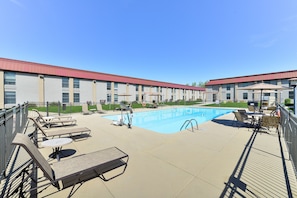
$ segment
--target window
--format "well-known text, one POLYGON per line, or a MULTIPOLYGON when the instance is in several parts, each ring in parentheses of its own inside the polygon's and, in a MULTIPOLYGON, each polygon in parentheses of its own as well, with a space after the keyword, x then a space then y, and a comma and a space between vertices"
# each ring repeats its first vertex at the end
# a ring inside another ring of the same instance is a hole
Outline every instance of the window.
POLYGON ((139 101, 139 94, 136 94, 136 96, 135 101, 139 101))
POLYGON ((74 79, 73 84, 73 88, 79 88, 80 87, 79 83, 79 79, 74 79))
POLYGON ((243 93, 243 99, 248 99, 248 93, 243 93))
POLYGON ((12 91, 5 91, 4 94, 4 103, 7 104, 16 104, 16 92, 12 91))
POLYGON ((118 94, 114 94, 114 102, 117 103, 118 101, 118 94))
POLYGON ((74 101, 75 103, 79 103, 80 101, 80 94, 78 93, 74 93, 73 97, 74 95, 74 101))
POLYGON ((118 90, 118 83, 114 83, 114 90, 118 90))
POLYGON ((69 103, 69 93, 62 93, 62 103, 69 103))
POLYGON ((230 89, 230 85, 227 85, 226 90, 229 91, 230 91, 231 87, 230 89))
POLYGON ((107 94, 107 102, 109 102, 110 104, 111 100, 111 94, 107 94))
POLYGON ((14 85, 16 84, 16 80, 15 73, 13 72, 4 72, 4 84, 10 85, 14 85))
POLYGON ((62 80, 62 88, 69 88, 69 78, 63 77, 62 80))
POLYGON ((289 91, 289 97, 290 99, 294 99, 294 91, 289 91))
POLYGON ((135 86, 136 89, 134 90, 138 91, 139 89, 139 85, 135 85, 135 86))
POLYGON ((111 90, 111 82, 107 82, 107 90, 111 90))
POLYGON ((231 99, 231 94, 229 93, 226 94, 226 99, 229 100, 231 99))

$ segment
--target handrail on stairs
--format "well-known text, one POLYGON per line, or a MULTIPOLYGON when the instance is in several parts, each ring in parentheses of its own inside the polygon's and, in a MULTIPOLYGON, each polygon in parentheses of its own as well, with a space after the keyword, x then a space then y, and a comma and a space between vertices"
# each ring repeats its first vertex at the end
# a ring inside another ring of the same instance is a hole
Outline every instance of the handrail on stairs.
POLYGON ((197 130, 199 130, 198 125, 198 123, 196 119, 189 119, 191 120, 186 120, 183 124, 180 129, 180 132, 183 128, 187 129, 188 125, 191 124, 192 133, 193 131, 194 133, 194 129, 193 122, 195 121, 197 128, 197 130))

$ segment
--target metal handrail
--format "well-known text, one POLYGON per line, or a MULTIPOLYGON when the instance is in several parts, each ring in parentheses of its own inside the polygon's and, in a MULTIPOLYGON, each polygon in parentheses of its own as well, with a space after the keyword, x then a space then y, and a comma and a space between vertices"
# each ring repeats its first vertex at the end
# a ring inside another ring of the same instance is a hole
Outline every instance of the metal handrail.
POLYGON ((195 121, 196 123, 197 129, 198 131, 198 123, 196 119, 189 119, 191 120, 186 120, 181 127, 180 130, 181 131, 185 125, 185 130, 187 128, 189 124, 191 124, 192 132, 194 132, 194 130, 193 123, 191 122, 195 121))
POLYGON ((198 125, 198 123, 196 119, 192 119, 190 120, 191 122, 194 121, 196 122, 197 130, 199 130, 198 125))

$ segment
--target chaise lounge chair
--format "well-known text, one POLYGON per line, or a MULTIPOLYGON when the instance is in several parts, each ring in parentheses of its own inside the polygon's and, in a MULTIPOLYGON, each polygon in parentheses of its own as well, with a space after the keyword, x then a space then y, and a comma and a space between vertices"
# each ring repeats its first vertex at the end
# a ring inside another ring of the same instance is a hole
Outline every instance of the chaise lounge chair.
POLYGON ((105 111, 103 111, 102 106, 101 104, 97 104, 96 106, 97 110, 97 113, 105 113, 105 111))
POLYGON ((83 115, 88 115, 94 113, 90 111, 88 109, 88 104, 83 104, 82 107, 82 111, 83 115))
POLYGON ((91 132, 91 131, 89 128, 85 127, 72 127, 62 128, 55 130, 57 129, 50 129, 44 130, 42 126, 40 124, 36 119, 32 117, 28 117, 34 124, 37 130, 40 130, 45 137, 45 138, 52 137, 52 138, 56 137, 67 136, 71 137, 75 135, 79 135, 87 133, 86 134, 89 136, 91 132))
POLYGON ((70 116, 55 116, 57 117, 52 116, 48 117, 44 117, 38 110, 34 109, 31 110, 35 111, 38 115, 37 119, 45 126, 48 128, 49 128, 54 125, 64 125, 62 126, 69 125, 75 125, 77 121, 70 116))
MULTIPOLYGON (((44 187, 41 191, 47 188, 51 184, 59 190, 65 189, 65 188, 72 187, 68 197, 71 197, 85 181, 87 181, 96 177, 100 177, 102 180, 107 181, 116 177, 124 173, 126 169, 129 158, 129 156, 118 148, 114 147, 109 148, 82 155, 76 157, 70 158, 54 163, 50 167, 50 165, 30 139, 26 134, 17 133, 12 143, 14 145, 18 145, 24 148, 28 153, 33 160, 42 171, 45 178, 49 180, 49 183, 44 184, 37 187, 38 188, 44 187), (122 171, 114 173, 115 172, 111 170, 119 169, 117 168, 123 167, 122 171), (109 176, 111 172, 115 176, 110 176, 107 179, 104 175, 108 172, 109 176), (60 189, 60 184, 62 184, 62 188, 60 189), (76 188, 74 187, 79 184, 76 188)), ((34 190, 33 188, 28 191, 34 190)))

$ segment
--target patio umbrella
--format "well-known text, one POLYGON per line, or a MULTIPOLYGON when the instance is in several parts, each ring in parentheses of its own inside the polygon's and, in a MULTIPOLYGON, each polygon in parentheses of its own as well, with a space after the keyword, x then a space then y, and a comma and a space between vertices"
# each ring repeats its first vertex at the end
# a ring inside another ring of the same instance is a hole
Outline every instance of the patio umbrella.
POLYGON ((161 96, 161 94, 159 93, 152 92, 148 93, 148 95, 153 97, 156 96, 157 98, 157 102, 159 102, 159 96, 161 96))
POLYGON ((118 96, 124 96, 124 100, 128 99, 127 98, 127 96, 131 96, 131 94, 125 93, 121 93, 123 94, 118 94, 118 96))
POLYGON ((262 95, 264 90, 281 90, 290 89, 287 87, 285 87, 278 85, 263 83, 257 83, 259 84, 255 84, 248 86, 240 88, 237 89, 246 90, 260 90, 260 110, 262 106, 262 95))
POLYGON ((158 93, 149 93, 149 96, 160 96, 162 94, 158 93))

